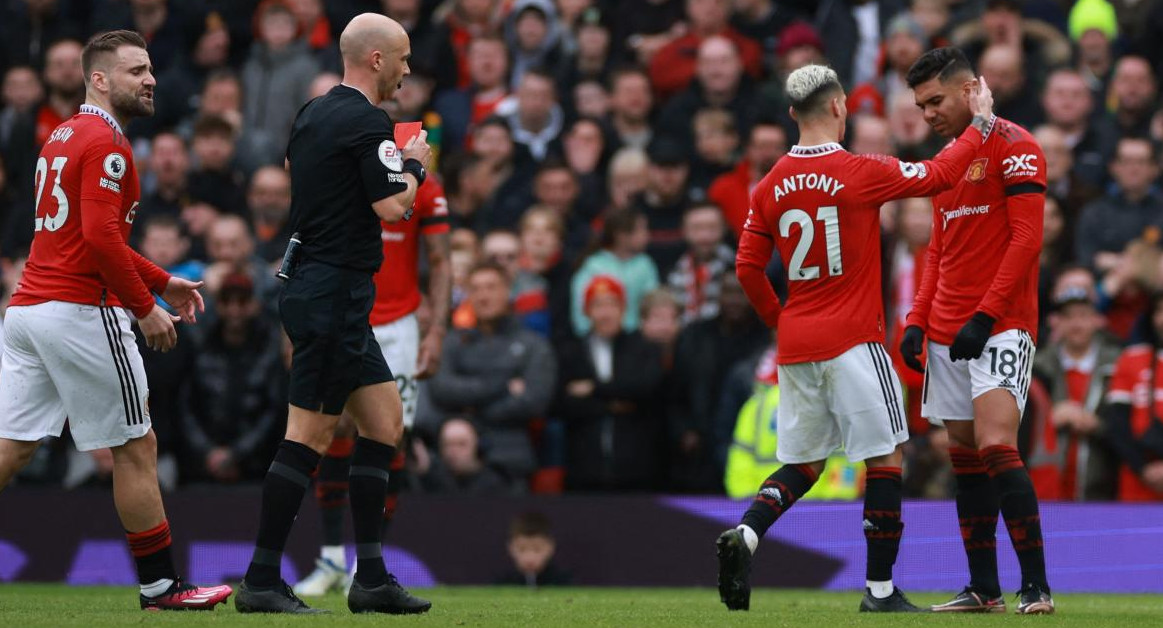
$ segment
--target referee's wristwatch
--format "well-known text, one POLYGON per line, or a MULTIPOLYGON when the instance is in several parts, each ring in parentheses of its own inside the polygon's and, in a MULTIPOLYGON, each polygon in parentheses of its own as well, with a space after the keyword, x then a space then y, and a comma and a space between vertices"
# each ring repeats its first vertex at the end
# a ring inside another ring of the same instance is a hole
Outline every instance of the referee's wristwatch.
POLYGON ((422 163, 418 159, 410 158, 404 161, 403 166, 403 172, 406 173, 411 174, 417 179, 417 187, 422 186, 427 176, 427 172, 422 163))

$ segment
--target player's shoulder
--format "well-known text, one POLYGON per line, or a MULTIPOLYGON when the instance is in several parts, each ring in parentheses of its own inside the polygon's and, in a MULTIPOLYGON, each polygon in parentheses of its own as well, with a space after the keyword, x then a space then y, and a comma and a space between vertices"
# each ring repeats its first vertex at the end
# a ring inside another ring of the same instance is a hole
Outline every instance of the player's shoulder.
POLYGON ((1031 144, 1038 146, 1037 142, 1029 131, 1020 125, 1011 121, 998 117, 995 122, 993 127, 990 131, 991 136, 996 136, 1000 141, 996 144, 1003 150, 1014 145, 1021 144, 1031 144))

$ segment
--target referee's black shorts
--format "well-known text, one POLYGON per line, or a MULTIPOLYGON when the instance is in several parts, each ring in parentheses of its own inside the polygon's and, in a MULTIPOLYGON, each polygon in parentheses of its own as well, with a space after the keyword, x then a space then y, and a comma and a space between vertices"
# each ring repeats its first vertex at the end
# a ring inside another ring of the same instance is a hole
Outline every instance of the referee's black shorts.
POLYGON ((293 345, 289 392, 289 402, 294 406, 331 415, 340 415, 350 394, 357 388, 394 380, 367 319, 374 303, 375 287, 370 273, 342 268, 305 259, 284 287, 280 296, 279 307, 284 328, 293 345))

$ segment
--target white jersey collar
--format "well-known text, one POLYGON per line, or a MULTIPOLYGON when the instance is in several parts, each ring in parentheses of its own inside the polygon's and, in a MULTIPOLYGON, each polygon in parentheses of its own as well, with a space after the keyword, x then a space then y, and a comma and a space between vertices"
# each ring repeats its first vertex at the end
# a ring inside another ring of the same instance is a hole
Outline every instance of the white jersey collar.
POLYGON ((99 116, 112 126, 118 133, 124 134, 124 132, 117 120, 109 113, 100 107, 89 104, 82 104, 78 113, 99 116))
POLYGON ((822 156, 843 150, 842 146, 834 141, 822 144, 809 146, 794 145, 788 152, 789 156, 802 158, 822 156))

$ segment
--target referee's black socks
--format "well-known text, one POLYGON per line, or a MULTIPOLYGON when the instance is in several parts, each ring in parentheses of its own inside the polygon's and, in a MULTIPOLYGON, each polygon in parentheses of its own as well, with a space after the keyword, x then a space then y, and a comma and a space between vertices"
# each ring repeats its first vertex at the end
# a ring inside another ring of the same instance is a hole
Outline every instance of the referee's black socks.
POLYGON ((352 512, 354 534, 357 552, 357 566, 355 578, 364 587, 374 587, 386 582, 387 574, 383 561, 380 533, 388 490, 389 470, 396 453, 396 447, 359 436, 356 441, 352 455, 349 476, 349 496, 352 512))
POLYGON ((277 586, 281 580, 280 565, 284 548, 312 474, 322 456, 306 445, 288 440, 282 440, 264 481, 258 536, 253 557, 245 576, 245 582, 257 588, 267 588, 277 586))

